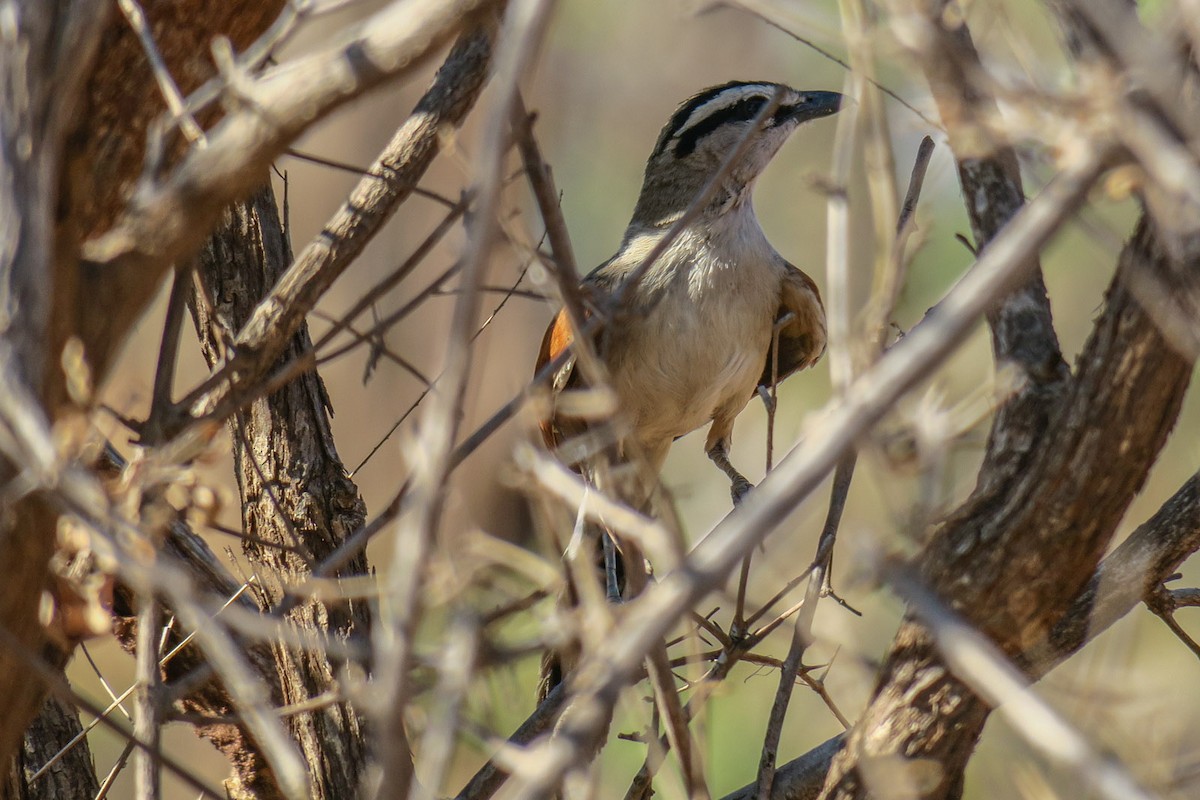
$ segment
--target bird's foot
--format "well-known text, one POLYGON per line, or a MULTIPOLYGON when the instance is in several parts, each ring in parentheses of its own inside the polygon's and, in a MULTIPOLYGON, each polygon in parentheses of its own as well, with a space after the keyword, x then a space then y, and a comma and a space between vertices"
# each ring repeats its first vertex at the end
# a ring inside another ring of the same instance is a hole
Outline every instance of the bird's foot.
POLYGON ((757 394, 764 404, 768 414, 772 413, 776 410, 777 400, 771 394, 770 387, 761 384, 756 387, 757 394))
POLYGON ((746 478, 739 476, 731 481, 731 494, 732 500, 734 507, 739 506, 744 498, 754 487, 746 478))

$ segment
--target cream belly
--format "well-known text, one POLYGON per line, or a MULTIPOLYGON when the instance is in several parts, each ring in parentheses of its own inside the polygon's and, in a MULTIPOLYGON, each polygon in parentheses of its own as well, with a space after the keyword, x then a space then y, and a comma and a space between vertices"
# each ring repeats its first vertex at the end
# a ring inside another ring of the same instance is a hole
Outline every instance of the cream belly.
POLYGON ((711 290, 696 296, 663 298, 647 316, 629 320, 622 335, 613 341, 609 364, 620 401, 643 447, 655 456, 675 439, 708 423, 719 415, 733 417, 748 403, 763 368, 778 304, 778 288, 770 289, 770 281, 750 281, 751 286, 724 287, 719 298, 711 290), (738 331, 737 340, 716 332, 738 331))

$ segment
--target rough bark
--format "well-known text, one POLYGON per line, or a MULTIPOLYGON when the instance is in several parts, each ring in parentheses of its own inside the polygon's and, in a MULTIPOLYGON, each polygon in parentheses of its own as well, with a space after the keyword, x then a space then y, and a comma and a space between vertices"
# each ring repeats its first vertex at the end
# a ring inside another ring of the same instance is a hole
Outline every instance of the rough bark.
MULTIPOLYGON (((314 567, 365 522, 365 508, 336 451, 329 425, 329 401, 320 378, 311 372, 268 397, 257 401, 230 421, 236 474, 242 499, 244 531, 256 540, 243 547, 263 582, 259 600, 269 612, 284 603, 287 588, 310 578, 314 567)), ((233 209, 200 255, 197 282, 204 289, 193 297, 192 305, 205 359, 214 367, 224 359, 224 342, 230 341, 291 260, 291 252, 278 215, 273 193, 267 188, 233 209)), ((352 796, 365 769, 367 750, 363 720, 347 702, 332 702, 318 709, 288 717, 289 727, 309 761, 315 799, 352 796)), ((270 647, 283 704, 296 704, 339 691, 336 672, 346 665, 315 649, 300 650, 276 642, 270 647)), ((370 625, 369 609, 363 601, 308 600, 295 603, 285 617, 298 631, 337 641, 364 640, 370 625)), ((293 358, 311 346, 306 325, 301 327, 282 358, 293 358)), ((360 575, 368 573, 365 556, 359 556, 337 574, 360 575)))
POLYGON ((22 750, 17 759, 17 768, 10 772, 10 785, 8 797, 24 800, 90 800, 98 794, 99 787, 90 750, 85 739, 76 745, 43 775, 33 782, 31 777, 82 730, 77 710, 54 695, 48 695, 44 701, 41 709, 26 732, 22 750))

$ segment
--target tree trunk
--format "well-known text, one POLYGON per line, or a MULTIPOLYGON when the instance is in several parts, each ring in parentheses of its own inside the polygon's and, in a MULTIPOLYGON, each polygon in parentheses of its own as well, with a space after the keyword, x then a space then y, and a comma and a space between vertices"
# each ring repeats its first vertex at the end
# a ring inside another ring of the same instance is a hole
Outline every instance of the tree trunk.
MULTIPOLYGON (((312 576, 312 569, 365 522, 366 510, 337 453, 329 426, 329 400, 318 374, 311 371, 266 398, 259 399, 229 422, 242 505, 244 531, 250 538, 243 548, 261 581, 258 600, 269 614, 285 603, 288 588, 298 586, 312 576)), ((212 368, 225 358, 224 346, 244 324, 259 302, 293 258, 269 187, 233 209, 200 255, 192 306, 204 356, 212 368)), ((289 728, 310 763, 314 799, 353 796, 364 773, 368 748, 362 720, 349 702, 339 701, 287 717, 289 728)), ((300 649, 277 642, 270 645, 283 706, 340 694, 335 673, 349 666, 361 670, 366 663, 352 664, 314 648, 300 649)), ((345 645, 358 645, 365 656, 370 614, 365 601, 336 600, 292 602, 285 618, 297 633, 345 645)), ((305 324, 282 357, 288 361, 312 347, 305 324)), ((370 573, 364 555, 358 555, 337 574, 362 575, 370 573)))

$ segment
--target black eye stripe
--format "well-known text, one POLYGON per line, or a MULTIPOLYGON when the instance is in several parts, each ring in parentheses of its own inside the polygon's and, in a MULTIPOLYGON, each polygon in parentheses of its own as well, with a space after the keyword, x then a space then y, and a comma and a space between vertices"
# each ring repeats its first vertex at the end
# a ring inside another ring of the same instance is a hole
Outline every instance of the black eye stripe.
POLYGON ((656 155, 664 149, 667 142, 671 140, 687 122, 693 113, 698 109, 711 101, 724 92, 736 86, 744 85, 736 81, 711 88, 696 95, 681 105, 664 128, 660 136, 654 155, 656 155))
POLYGON ((680 135, 674 149, 675 157, 683 157, 693 152, 700 139, 726 124, 751 120, 761 111, 768 101, 763 96, 754 96, 739 101, 704 118, 680 135))

